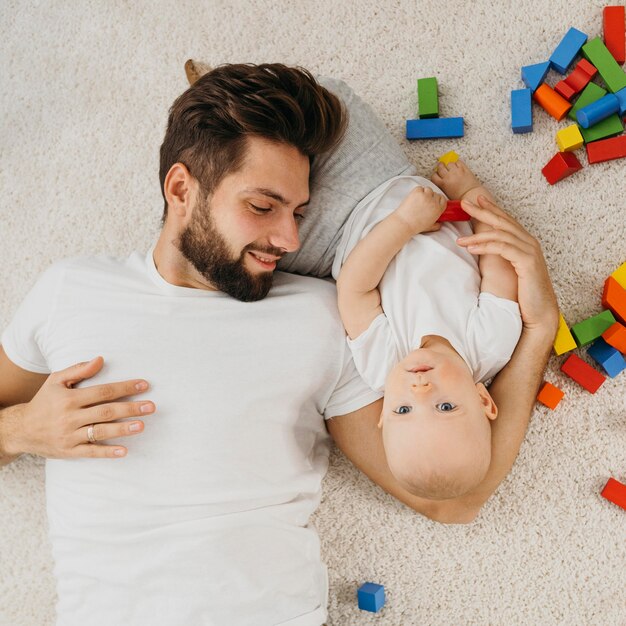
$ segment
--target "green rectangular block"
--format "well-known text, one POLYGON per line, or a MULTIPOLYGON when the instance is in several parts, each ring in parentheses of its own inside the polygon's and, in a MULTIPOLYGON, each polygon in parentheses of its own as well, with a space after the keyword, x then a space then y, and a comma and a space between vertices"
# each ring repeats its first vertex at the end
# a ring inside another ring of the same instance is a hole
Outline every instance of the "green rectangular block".
POLYGON ((419 115, 420 118, 435 118, 439 116, 438 89, 437 79, 434 77, 428 78, 418 79, 417 83, 419 115))
MULTIPOLYGON (((580 130, 586 144, 587 143, 601 139, 614 136, 623 132, 623 125, 619 115, 615 114, 586 129, 579 125, 580 130)), ((590 82, 585 88, 568 114, 571 119, 577 122, 576 112, 585 106, 600 99, 607 93, 606 90, 594 83, 590 82)))
POLYGON ((571 332, 580 348, 598 339, 602 334, 615 323, 615 318, 610 310, 605 310, 599 314, 585 320, 571 327, 571 332))
POLYGON ((582 46, 582 51, 584 55, 597 69, 610 91, 614 93, 626 87, 626 74, 608 50, 600 37, 597 37, 582 46))

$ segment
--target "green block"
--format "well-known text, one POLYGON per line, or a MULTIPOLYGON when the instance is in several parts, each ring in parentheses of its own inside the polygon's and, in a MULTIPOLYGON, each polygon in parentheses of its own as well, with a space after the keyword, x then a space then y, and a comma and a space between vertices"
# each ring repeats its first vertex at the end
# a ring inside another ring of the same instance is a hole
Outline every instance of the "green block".
POLYGON ((622 121, 618 114, 614 114, 587 129, 579 126, 584 142, 587 143, 614 136, 621 134, 624 129, 622 121))
POLYGON ((609 328, 614 324, 616 320, 610 310, 605 310, 599 314, 585 320, 571 327, 571 332, 577 343, 580 347, 587 345, 598 338, 609 328))
POLYGON ((435 118, 439 117, 438 90, 437 79, 434 77, 428 78, 418 79, 417 83, 419 114, 419 118, 435 118))
POLYGON ((626 74, 608 50, 600 37, 597 37, 582 46, 582 51, 585 57, 597 68, 599 73, 611 92, 614 93, 626 87, 626 74))
POLYGON ((577 121, 576 112, 581 108, 598 100, 607 94, 606 90, 591 81, 582 92, 576 102, 570 110, 568 115, 572 120, 577 121))

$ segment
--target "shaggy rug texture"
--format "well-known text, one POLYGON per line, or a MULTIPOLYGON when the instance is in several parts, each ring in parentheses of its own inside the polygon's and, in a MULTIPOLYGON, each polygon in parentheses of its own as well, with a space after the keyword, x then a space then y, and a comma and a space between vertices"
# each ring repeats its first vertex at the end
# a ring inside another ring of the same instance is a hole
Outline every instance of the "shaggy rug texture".
MULTIPOLYGON (((214 65, 227 62, 282 62, 346 80, 374 109, 423 175, 428 176, 438 156, 452 149, 460 153, 501 202, 541 242, 563 314, 570 325, 600 312, 603 281, 626 257, 625 160, 589 165, 583 150, 577 152, 585 168, 554 186, 548 185, 540 170, 556 152, 555 132, 572 122, 555 120, 535 105, 535 128, 532 134, 514 135, 510 130, 509 91, 522 87, 519 67, 546 60, 571 25, 594 37, 602 34, 602 2, 539 1, 361 0, 353 2, 261 0, 149 1, 4 0, 0 7, 2 70, 0 74, 0 259, 0 328, 4 328, 38 275, 55 259, 98 252, 124 256, 134 249, 145 251, 157 236, 163 204, 158 183, 158 153, 171 103, 188 85, 183 65, 189 57, 214 65), (408 142, 404 137, 405 120, 417 116, 416 78, 438 77, 441 117, 464 116, 467 130, 462 139, 408 142)), ((626 512, 599 495, 609 476, 626 483, 626 373, 606 381, 594 396, 559 372, 565 356, 551 359, 545 377, 566 392, 556 411, 537 405, 515 466, 475 520, 469 525, 441 525, 416 514, 374 485, 335 450, 324 486, 323 500, 312 520, 321 536, 323 556, 330 573, 329 626, 384 625, 626 625, 626 512), (385 585, 388 604, 376 615, 358 611, 355 589, 367 580, 385 585)), ((44 504, 43 459, 26 456, 0 471, 0 625, 37 626, 54 624, 55 591, 44 504)), ((552 85, 562 77, 552 71, 546 80, 552 85)), ((575 352, 589 362, 585 348, 575 352)))

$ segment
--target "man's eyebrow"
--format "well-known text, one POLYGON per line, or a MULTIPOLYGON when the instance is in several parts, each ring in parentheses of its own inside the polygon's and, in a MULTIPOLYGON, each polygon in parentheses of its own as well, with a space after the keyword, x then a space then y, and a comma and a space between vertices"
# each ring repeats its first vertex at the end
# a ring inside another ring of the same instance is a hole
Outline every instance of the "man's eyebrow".
MULTIPOLYGON (((247 188, 243 191, 247 193, 253 192, 258 193, 267 196, 285 205, 289 204, 283 196, 277 192, 267 188, 247 188)), ((310 197, 307 201, 299 205, 295 208, 300 208, 306 206, 310 203, 310 197)))

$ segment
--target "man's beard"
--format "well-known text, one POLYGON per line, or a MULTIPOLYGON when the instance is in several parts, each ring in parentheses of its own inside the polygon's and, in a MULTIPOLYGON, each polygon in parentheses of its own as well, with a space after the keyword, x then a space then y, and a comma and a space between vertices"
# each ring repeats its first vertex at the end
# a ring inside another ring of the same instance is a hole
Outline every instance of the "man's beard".
POLYGON ((270 250, 262 250, 250 244, 244 247, 239 257, 233 260, 226 240, 218 231, 211 213, 208 199, 200 200, 194 208, 191 221, 180 236, 178 244, 181 253, 212 286, 238 300, 245 302, 261 300, 268 294, 273 282, 273 271, 268 271, 253 275, 244 267, 244 261, 250 249, 273 256, 282 256, 283 251, 274 249, 270 250))

